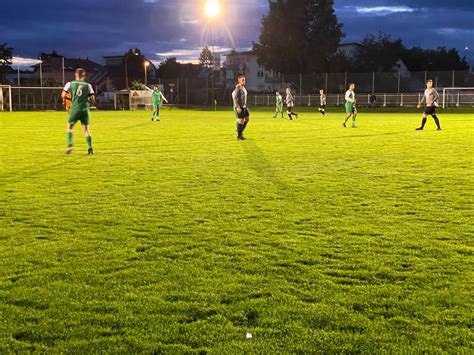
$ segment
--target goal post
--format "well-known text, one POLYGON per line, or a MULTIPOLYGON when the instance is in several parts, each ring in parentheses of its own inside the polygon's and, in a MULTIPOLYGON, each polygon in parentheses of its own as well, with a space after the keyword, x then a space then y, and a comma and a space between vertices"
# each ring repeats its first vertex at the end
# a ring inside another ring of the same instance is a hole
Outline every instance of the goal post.
POLYGON ((454 87, 450 88, 444 88, 443 90, 442 105, 443 109, 446 108, 451 107, 470 106, 474 106, 474 87, 454 87))
POLYGON ((12 90, 10 85, 0 85, 0 111, 7 111, 11 112, 13 111, 12 104, 12 90))

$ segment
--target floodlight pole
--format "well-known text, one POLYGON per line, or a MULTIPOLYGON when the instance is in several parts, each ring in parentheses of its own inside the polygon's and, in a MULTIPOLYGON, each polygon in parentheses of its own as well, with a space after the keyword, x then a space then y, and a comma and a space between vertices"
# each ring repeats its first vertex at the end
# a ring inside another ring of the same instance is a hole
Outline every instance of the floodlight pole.
POLYGON ((43 81, 42 64, 42 58, 40 55, 39 59, 40 61, 39 65, 40 73, 40 84, 41 90, 40 88, 41 98, 41 109, 44 110, 44 106, 43 87, 43 81))
POLYGON ((126 89, 129 89, 129 85, 128 70, 128 60, 129 58, 132 54, 137 56, 139 54, 136 52, 132 53, 127 53, 127 54, 125 58, 125 69, 126 85, 126 89))

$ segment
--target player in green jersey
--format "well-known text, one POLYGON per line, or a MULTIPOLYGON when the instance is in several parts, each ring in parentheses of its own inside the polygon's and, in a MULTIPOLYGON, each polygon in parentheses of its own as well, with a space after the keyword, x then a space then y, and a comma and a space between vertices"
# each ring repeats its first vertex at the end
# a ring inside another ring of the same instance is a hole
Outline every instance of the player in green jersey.
POLYGON ((154 86, 153 89, 152 96, 153 114, 151 120, 153 121, 156 119, 157 122, 160 121, 159 115, 160 113, 160 109, 164 100, 167 104, 168 102, 167 100, 161 91, 157 86, 154 86))
POLYGON ((345 95, 345 102, 346 100, 345 106, 347 115, 343 123, 343 127, 346 128, 346 124, 348 120, 352 117, 353 122, 352 124, 352 128, 357 128, 356 123, 355 125, 357 114, 356 101, 355 94, 354 89, 355 91, 355 86, 354 82, 349 84, 349 88, 347 91, 345 95))
POLYGON ((280 94, 278 90, 276 93, 276 103, 275 114, 273 117, 275 118, 279 115, 277 114, 281 114, 281 118, 284 118, 283 109, 283 99, 281 94, 280 94))
POLYGON ((92 140, 91 135, 89 130, 90 120, 89 114, 90 102, 93 102, 95 93, 91 85, 85 81, 86 75, 86 71, 79 67, 75 72, 75 80, 66 84, 61 95, 64 102, 70 93, 72 104, 69 113, 67 128, 67 148, 66 153, 68 154, 72 153, 73 147, 73 129, 76 123, 80 120, 88 147, 88 155, 93 155, 92 140))

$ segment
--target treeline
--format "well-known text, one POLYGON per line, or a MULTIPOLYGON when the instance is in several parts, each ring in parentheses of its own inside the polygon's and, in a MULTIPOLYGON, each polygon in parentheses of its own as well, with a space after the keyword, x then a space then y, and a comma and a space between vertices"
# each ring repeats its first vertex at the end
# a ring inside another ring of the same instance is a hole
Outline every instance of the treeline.
POLYGON ((261 64, 278 72, 293 74, 301 73, 305 74, 331 72, 370 71, 388 71, 396 69, 399 59, 403 61, 410 71, 437 70, 468 70, 469 66, 466 60, 460 56, 456 49, 449 49, 442 47, 435 49, 409 48, 403 44, 401 39, 392 39, 388 34, 369 35, 362 41, 359 50, 350 59, 338 51, 340 44, 345 36, 342 24, 338 21, 334 8, 334 0, 275 0, 271 2, 269 13, 262 20, 261 32, 258 43, 253 43, 253 50, 257 55, 261 64))

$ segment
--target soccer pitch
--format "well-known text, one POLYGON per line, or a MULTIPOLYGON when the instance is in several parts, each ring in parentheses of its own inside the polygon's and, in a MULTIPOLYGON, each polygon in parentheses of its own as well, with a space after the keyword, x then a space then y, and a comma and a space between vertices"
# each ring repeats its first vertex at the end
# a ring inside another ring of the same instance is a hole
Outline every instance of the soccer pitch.
POLYGON ((439 113, 443 131, 437 132, 431 117, 424 132, 415 131, 421 120, 420 110, 412 113, 359 112, 358 129, 341 128, 344 113, 331 113, 323 120, 318 113, 302 113, 297 121, 270 118, 273 112, 253 112, 244 143, 236 141, 233 112, 163 110, 160 123, 152 123, 148 112, 92 112, 92 131, 95 155, 89 157, 80 127, 75 127, 75 152, 65 156, 66 113, 0 113, 2 180, 0 255, 0 352, 132 353, 294 353, 298 352, 353 353, 467 353, 472 351, 473 268, 472 193, 474 113, 439 113))

